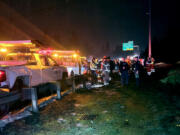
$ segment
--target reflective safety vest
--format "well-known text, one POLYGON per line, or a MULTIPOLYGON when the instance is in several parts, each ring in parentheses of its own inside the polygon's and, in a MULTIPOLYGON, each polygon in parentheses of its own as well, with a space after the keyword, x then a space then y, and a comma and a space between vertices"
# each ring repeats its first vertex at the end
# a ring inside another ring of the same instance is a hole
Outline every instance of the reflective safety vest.
POLYGON ((90 70, 96 70, 97 68, 97 64, 95 62, 91 62, 90 65, 90 70))
POLYGON ((105 62, 101 63, 103 64, 103 69, 101 70, 105 71, 110 72, 110 66, 109 62, 105 62))

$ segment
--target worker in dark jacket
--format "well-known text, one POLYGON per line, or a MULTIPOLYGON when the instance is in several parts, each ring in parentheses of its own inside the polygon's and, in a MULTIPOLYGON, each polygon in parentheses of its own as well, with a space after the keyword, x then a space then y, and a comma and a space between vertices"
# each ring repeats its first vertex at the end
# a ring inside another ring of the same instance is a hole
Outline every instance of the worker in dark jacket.
POLYGON ((110 81, 113 77, 113 71, 115 67, 114 63, 115 62, 111 60, 110 57, 111 56, 107 57, 107 60, 110 65, 110 71, 109 76, 110 74, 110 81))
POLYGON ((97 66, 96 59, 93 57, 90 63, 90 67, 92 80, 92 84, 98 83, 97 82, 97 73, 96 75, 97 66))
POLYGON ((139 86, 139 81, 140 75, 141 65, 139 59, 138 61, 138 57, 135 57, 134 59, 134 63, 132 67, 133 67, 133 69, 136 81, 136 85, 139 86))
POLYGON ((129 80, 128 73, 128 69, 129 69, 127 61, 126 63, 124 58, 123 57, 120 63, 120 67, 121 77, 121 83, 124 87, 124 85, 128 85, 128 78, 129 80))
POLYGON ((104 85, 109 85, 110 77, 109 78, 110 68, 110 64, 108 59, 105 55, 103 58, 103 60, 101 64, 101 68, 103 72, 103 77, 104 85))

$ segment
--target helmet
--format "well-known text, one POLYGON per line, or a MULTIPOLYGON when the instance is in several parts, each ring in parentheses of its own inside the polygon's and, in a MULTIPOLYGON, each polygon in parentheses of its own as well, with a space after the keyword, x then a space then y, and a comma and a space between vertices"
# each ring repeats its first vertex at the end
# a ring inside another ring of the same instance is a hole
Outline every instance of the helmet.
POLYGON ((104 56, 103 59, 107 59, 107 56, 104 56))

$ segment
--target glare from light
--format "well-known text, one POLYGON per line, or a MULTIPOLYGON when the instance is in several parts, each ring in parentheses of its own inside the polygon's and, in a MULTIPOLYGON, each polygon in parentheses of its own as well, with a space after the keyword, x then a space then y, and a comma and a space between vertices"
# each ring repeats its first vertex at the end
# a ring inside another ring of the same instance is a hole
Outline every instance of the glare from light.
POLYGON ((135 54, 136 55, 132 56, 133 58, 138 57, 139 59, 139 55, 135 54))
POLYGON ((122 61, 123 58, 121 57, 120 56, 119 61, 122 61))
POLYGON ((32 43, 22 43, 25 45, 32 45, 32 43))
POLYGON ((55 54, 52 56, 57 57, 58 57, 58 54, 55 54))
POLYGON ((133 58, 131 55, 130 60, 133 60, 134 57, 133 58))
POLYGON ((3 49, 0 49, 1 52, 7 52, 7 49, 5 48, 1 48, 3 49))
POLYGON ((77 54, 73 54, 73 57, 76 58, 77 58, 77 54))
POLYGON ((70 67, 67 67, 68 75, 69 77, 71 75, 71 71, 74 69, 70 67))

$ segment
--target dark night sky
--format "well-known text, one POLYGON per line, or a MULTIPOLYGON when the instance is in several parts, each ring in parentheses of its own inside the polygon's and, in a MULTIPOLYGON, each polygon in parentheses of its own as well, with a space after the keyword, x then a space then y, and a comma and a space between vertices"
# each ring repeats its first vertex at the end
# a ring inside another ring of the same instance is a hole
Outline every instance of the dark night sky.
MULTIPOLYGON (((69 49, 74 48, 82 50, 84 53, 89 54, 93 52, 96 54, 102 53, 101 49, 103 45, 108 43, 113 47, 129 40, 134 40, 136 44, 140 45, 142 50, 146 48, 148 43, 148 0, 0 0, 0 32, 1 30, 0 40, 23 39, 38 39, 43 42, 57 46, 61 46, 69 49), (7 29, 4 28, 5 25, 7 29)), ((177 20, 177 0, 172 0, 167 2, 164 0, 152 0, 152 37, 156 37, 159 39, 165 37, 169 27, 179 27, 177 20)))

